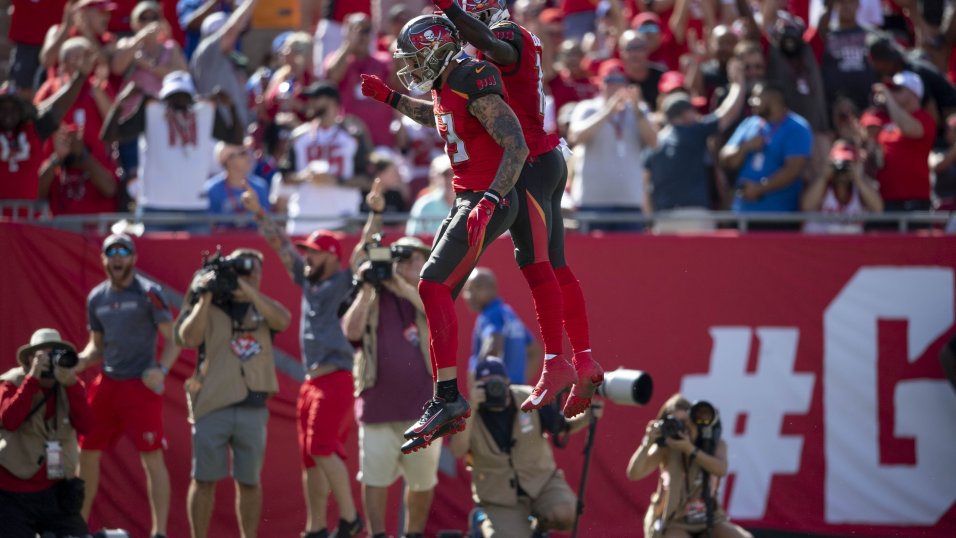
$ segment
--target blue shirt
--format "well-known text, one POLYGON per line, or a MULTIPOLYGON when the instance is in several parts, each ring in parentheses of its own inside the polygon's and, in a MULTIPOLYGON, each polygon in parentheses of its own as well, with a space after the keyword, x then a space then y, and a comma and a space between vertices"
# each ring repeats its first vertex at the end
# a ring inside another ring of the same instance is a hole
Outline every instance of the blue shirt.
POLYGON ((525 375, 527 355, 527 348, 534 340, 532 335, 512 309, 499 298, 486 305, 476 320, 473 335, 473 352, 469 362, 469 369, 473 371, 478 361, 478 357, 481 350, 483 341, 497 334, 501 334, 503 338, 503 359, 511 384, 524 384, 527 380, 525 375))
MULTIPOLYGON (((212 215, 236 215, 245 213, 246 209, 242 205, 240 199, 245 190, 241 188, 230 187, 227 183, 225 172, 221 172, 206 181, 203 189, 208 202, 208 213, 212 215)), ((246 179, 258 196, 264 210, 269 212, 269 187, 265 180, 255 175, 251 175, 246 179)), ((217 228, 235 228, 241 227, 231 223, 219 223, 217 228)), ((246 228, 255 229, 255 223, 250 223, 246 228)))
MULTIPOLYGON (((764 140, 764 147, 761 151, 749 153, 746 157, 738 175, 738 185, 748 182, 759 182, 763 178, 769 178, 781 168, 789 157, 810 157, 812 142, 812 133, 806 121, 800 115, 790 112, 784 120, 775 126, 758 116, 752 116, 744 120, 736 130, 727 144, 733 146, 737 146, 756 136, 762 136, 764 140)), ((757 201, 746 201, 738 195, 733 201, 732 210, 736 212, 794 212, 799 210, 799 204, 802 187, 802 182, 799 178, 786 187, 766 194, 757 201)))

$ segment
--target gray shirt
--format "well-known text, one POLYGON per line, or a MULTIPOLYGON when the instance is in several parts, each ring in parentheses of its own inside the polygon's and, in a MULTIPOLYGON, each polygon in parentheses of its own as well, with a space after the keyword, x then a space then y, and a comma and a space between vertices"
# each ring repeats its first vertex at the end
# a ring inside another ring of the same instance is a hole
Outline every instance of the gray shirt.
POLYGON ((222 31, 201 40, 190 62, 190 67, 198 93, 206 96, 211 95, 217 86, 227 93, 235 105, 240 122, 244 126, 248 125, 250 119, 245 89, 245 76, 234 65, 230 57, 230 53, 223 53, 220 45, 223 35, 222 31))
POLYGON ((135 275, 132 283, 129 287, 119 290, 113 289, 108 280, 95 287, 87 297, 89 330, 103 333, 104 353, 103 372, 107 377, 119 380, 140 378, 145 370, 158 364, 155 357, 158 325, 172 320, 173 316, 161 293, 161 286, 139 275, 135 275))
POLYGON ((651 195, 654 211, 689 207, 706 208, 710 206, 709 191, 710 174, 707 167, 707 138, 717 133, 719 120, 716 116, 710 115, 691 125, 680 126, 668 125, 659 133, 657 147, 648 154, 645 166, 650 175, 650 182, 653 188, 651 195))
POLYGON ((318 283, 313 283, 304 278, 304 261, 300 258, 295 258, 293 271, 295 281, 303 290, 300 327, 300 344, 306 371, 316 367, 330 364, 335 366, 340 370, 352 371, 354 348, 344 335, 338 312, 340 306, 348 296, 352 285, 352 269, 342 270, 331 277, 318 283))

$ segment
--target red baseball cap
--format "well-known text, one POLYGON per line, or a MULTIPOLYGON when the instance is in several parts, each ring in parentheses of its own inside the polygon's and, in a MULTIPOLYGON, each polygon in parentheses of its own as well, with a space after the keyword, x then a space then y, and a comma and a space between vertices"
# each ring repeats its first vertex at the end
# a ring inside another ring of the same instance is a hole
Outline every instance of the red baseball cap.
POLYGON ((679 89, 684 91, 685 75, 679 71, 667 71, 662 76, 658 84, 659 93, 666 94, 679 89))
POLYGON ((604 78, 612 74, 617 73, 623 75, 625 72, 623 63, 617 59, 609 59, 602 62, 599 66, 597 76, 599 80, 604 78))
POLYGON ((106 0, 79 0, 75 6, 76 9, 95 8, 109 11, 113 11, 117 9, 117 4, 106 0))
POLYGON ((860 119, 860 125, 864 127, 875 126, 882 126, 884 122, 877 113, 871 110, 866 110, 862 115, 860 119))
POLYGON ((857 156, 855 148, 844 143, 838 143, 831 148, 830 157, 831 161, 855 161, 857 156))
POLYGON ((331 232, 324 230, 316 230, 304 240, 297 241, 293 244, 300 248, 307 248, 312 250, 329 252, 337 256, 340 260, 344 262, 343 252, 339 239, 331 232))
POLYGON ((645 11, 634 16, 631 21, 631 28, 636 29, 645 24, 650 23, 657 24, 660 28, 661 24, 661 19, 655 12, 645 11))
POLYGON ((563 14, 559 8, 546 8, 538 15, 538 19, 540 23, 545 24, 559 22, 563 22, 563 14))

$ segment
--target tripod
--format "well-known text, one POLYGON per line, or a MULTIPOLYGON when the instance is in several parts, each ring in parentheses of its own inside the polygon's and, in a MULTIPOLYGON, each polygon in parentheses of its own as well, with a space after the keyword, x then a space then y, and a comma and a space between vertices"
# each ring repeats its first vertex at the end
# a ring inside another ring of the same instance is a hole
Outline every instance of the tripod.
POLYGON ((589 418, 588 431, 583 452, 584 454, 584 460, 579 484, 577 492, 577 502, 575 519, 571 535, 572 538, 577 538, 578 524, 583 513, 584 509, 584 496, 589 470, 590 457, 594 442, 597 419, 592 412, 589 418))

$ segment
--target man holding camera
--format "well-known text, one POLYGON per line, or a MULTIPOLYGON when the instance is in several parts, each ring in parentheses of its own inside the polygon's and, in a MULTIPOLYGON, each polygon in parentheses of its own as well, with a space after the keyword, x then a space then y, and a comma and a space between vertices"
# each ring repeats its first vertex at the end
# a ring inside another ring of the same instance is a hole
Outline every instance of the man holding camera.
POLYGON ((84 486, 75 476, 78 454, 77 433, 88 433, 93 421, 83 385, 76 377, 77 358, 73 345, 62 340, 56 329, 43 328, 34 332, 28 344, 19 348, 17 357, 19 365, 0 376, 0 495, 0 518, 5 538, 32 538, 38 534, 61 537, 86 535, 88 529, 80 512, 84 486))
POLYGON ((359 422, 360 480, 371 537, 384 538, 388 489, 401 472, 406 482, 404 538, 419 538, 423 536, 437 478, 441 444, 432 444, 414 453, 403 454, 401 448, 405 440, 403 434, 408 422, 416 420, 420 413, 420 402, 430 397, 432 388, 427 326, 423 305, 417 290, 420 274, 431 249, 417 237, 401 237, 389 247, 380 246, 377 234, 382 228, 381 214, 385 207, 384 188, 380 180, 376 180, 366 198, 370 211, 363 239, 356 248, 357 255, 353 257, 353 268, 360 281, 356 298, 342 319, 347 339, 359 344, 354 369, 357 418, 359 422))
POLYGON ((349 475, 344 460, 347 456, 344 445, 351 428, 354 402, 352 369, 354 348, 346 338, 339 320, 341 305, 348 299, 352 285, 352 269, 345 265, 341 244, 334 235, 320 229, 294 245, 281 226, 271 219, 261 207, 258 196, 250 186, 240 199, 248 211, 254 215, 261 233, 279 256, 292 279, 303 291, 300 339, 306 378, 300 390, 297 403, 298 434, 302 461, 307 513, 306 529, 301 536, 305 538, 323 538, 329 535, 326 529, 326 512, 329 489, 334 496, 339 509, 340 521, 334 535, 338 538, 357 535, 365 525, 357 512, 352 495, 349 475))
POLYGON ((236 509, 238 522, 242 538, 256 537, 262 503, 260 475, 264 458, 269 414, 266 404, 267 399, 278 391, 272 343, 273 336, 289 327, 291 315, 283 305, 259 291, 263 272, 263 255, 252 249, 239 249, 198 274, 186 299, 176 332, 185 348, 199 348, 196 373, 186 384, 192 430, 193 452, 192 477, 189 489, 187 507, 193 538, 205 538, 212 513, 216 483, 227 476, 230 451, 237 498, 236 509), (217 292, 230 290, 228 297, 217 292))
POLYGON ((700 401, 693 405, 679 393, 673 395, 664 403, 656 419, 649 422, 641 444, 632 456, 627 468, 627 475, 630 480, 641 480, 659 467, 661 474, 657 490, 652 496, 644 521, 645 538, 673 537, 686 538, 708 531, 721 538, 752 538, 751 534, 739 526, 731 523, 717 503, 719 479, 727 474, 727 444, 720 437, 720 423, 717 411, 710 403, 700 401))
POLYGON ((531 393, 532 387, 523 385, 511 385, 503 362, 493 357, 477 363, 469 400, 478 406, 477 421, 474 415, 466 419, 466 430, 451 437, 450 448, 457 458, 470 452, 473 499, 487 516, 479 528, 483 537, 529 538, 536 531, 556 530, 563 531, 572 529, 576 515, 576 497, 555 463, 552 450, 544 436, 545 431, 552 436, 568 431, 573 433, 585 427, 592 417, 599 418, 602 412, 602 403, 594 399, 588 412, 566 421, 557 405, 542 406, 537 413, 519 413, 515 402, 522 402, 531 393), (535 527, 530 522, 531 516, 536 520, 535 527))
POLYGON ((102 262, 108 278, 91 291, 87 299, 90 340, 79 355, 80 361, 76 371, 81 371, 102 360, 102 371, 90 385, 90 404, 96 420, 91 431, 80 440, 81 449, 79 475, 85 482, 86 492, 82 511, 84 518, 88 518, 98 487, 101 452, 113 447, 121 434, 125 434, 136 446, 147 474, 147 489, 152 520, 152 536, 165 537, 169 506, 170 484, 162 450, 166 447, 162 416, 164 379, 178 357, 180 349, 173 336, 172 314, 163 297, 161 286, 135 273, 136 247, 127 234, 113 234, 103 241, 102 262), (164 346, 158 365, 154 355, 157 342, 157 333, 163 336, 164 346))

